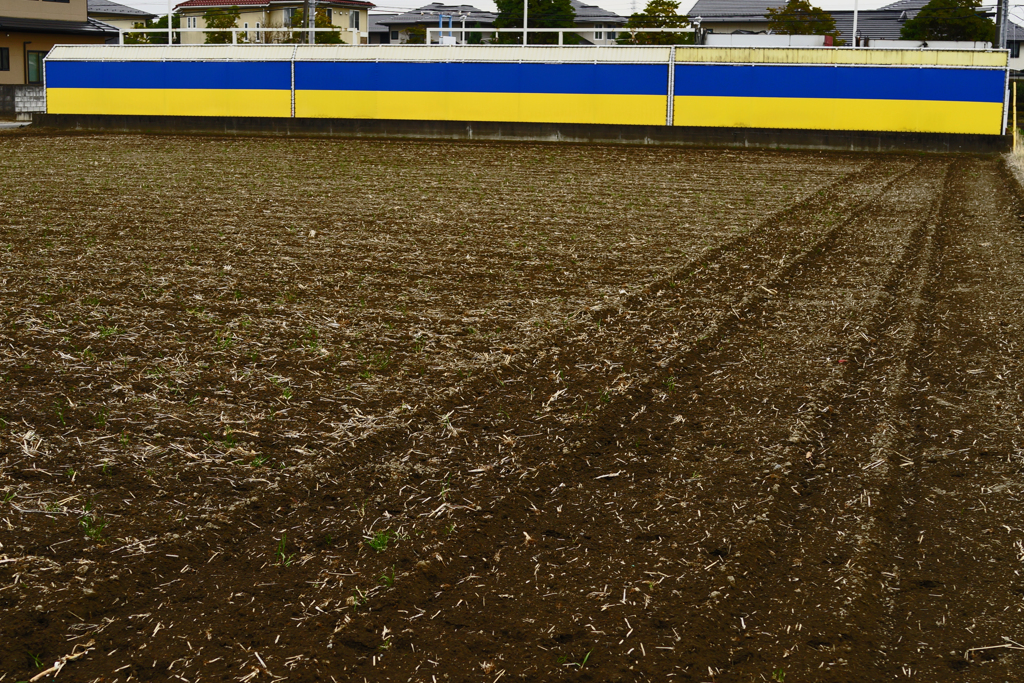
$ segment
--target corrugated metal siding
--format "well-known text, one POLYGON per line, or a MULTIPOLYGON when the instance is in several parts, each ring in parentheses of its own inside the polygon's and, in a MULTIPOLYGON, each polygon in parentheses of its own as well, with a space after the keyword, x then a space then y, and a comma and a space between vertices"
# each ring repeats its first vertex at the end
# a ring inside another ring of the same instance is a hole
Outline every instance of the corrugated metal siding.
POLYGON ((47 58, 56 61, 221 61, 225 60, 238 61, 290 61, 294 52, 295 46, 289 45, 177 45, 173 46, 159 45, 61 45, 53 47, 47 58))
POLYGON ((355 46, 329 45, 300 45, 297 50, 297 61, 365 61, 436 62, 468 61, 483 62, 548 62, 629 63, 668 63, 671 48, 658 46, 652 47, 616 46, 532 46, 528 47, 513 45, 471 46, 381 45, 355 46))
MULTIPOLYGON (((298 61, 499 62, 668 63, 670 52, 669 47, 603 46, 523 46, 511 45, 477 46, 376 45, 370 46, 322 45, 208 45, 154 46, 62 45, 53 48, 49 55, 50 60, 82 61, 289 61, 294 53, 298 61)), ((802 48, 748 48, 676 47, 676 62, 717 63, 841 64, 928 66, 957 66, 1003 68, 1007 66, 1008 53, 1004 51, 802 48)))
POLYGON ((829 64, 897 65, 916 66, 958 66, 1004 68, 1007 63, 1007 53, 1003 51, 923 50, 819 48, 741 48, 679 47, 676 53, 676 62, 726 63, 829 64))

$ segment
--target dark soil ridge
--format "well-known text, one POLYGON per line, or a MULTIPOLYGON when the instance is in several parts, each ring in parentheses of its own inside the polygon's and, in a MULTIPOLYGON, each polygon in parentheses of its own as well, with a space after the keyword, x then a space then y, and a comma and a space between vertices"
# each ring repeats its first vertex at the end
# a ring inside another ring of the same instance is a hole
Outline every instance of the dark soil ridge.
MULTIPOLYGON (((441 383, 426 406, 391 414, 387 398, 359 413, 294 412, 277 430, 327 434, 313 419, 337 423, 339 444, 295 441, 300 464, 281 478, 264 468, 239 477, 215 453, 191 453, 173 440, 166 458, 196 459, 173 477, 155 478, 119 457, 80 475, 116 528, 152 532, 122 541, 82 538, 80 502, 45 511, 21 496, 43 488, 60 490, 61 434, 79 435, 79 449, 105 447, 116 435, 41 427, 40 441, 18 429, 0 433, 0 483, 17 482, 18 498, 0 512, 0 528, 7 528, 0 568, 0 640, 53 658, 91 640, 96 648, 62 673, 74 680, 481 680, 867 680, 915 677, 933 680, 1012 680, 1019 653, 1012 649, 971 650, 1018 638, 1020 506, 1021 264, 1020 201, 992 159, 871 157, 869 165, 801 196, 741 237, 723 239, 671 276, 655 277, 619 302, 582 307, 573 321, 536 335, 487 374, 441 383), (203 509, 203 519, 174 527, 160 516, 203 509), (363 542, 380 530, 393 534, 379 553, 363 542), (135 507, 117 508, 112 497, 139 497, 135 507)), ((0 653, 0 666, 26 679, 37 671, 22 650, 0 653)), ((0 403, 28 428, 38 420, 23 398, 0 403)), ((4 332, 27 359, 34 338, 29 325, 4 332)))

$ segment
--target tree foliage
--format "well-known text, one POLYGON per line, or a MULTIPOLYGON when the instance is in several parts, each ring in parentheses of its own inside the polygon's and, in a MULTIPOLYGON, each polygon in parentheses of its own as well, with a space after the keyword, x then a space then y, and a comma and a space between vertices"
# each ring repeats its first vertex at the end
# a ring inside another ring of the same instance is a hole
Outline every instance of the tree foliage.
POLYGON ((426 30, 423 26, 410 26, 406 31, 408 36, 407 41, 408 44, 425 44, 426 30))
MULTIPOLYGON (((145 29, 164 29, 163 33, 139 33, 133 34, 126 31, 124 35, 124 40, 125 44, 161 44, 166 45, 168 41, 166 32, 167 26, 167 14, 157 19, 134 23, 134 28, 145 29)), ((180 27, 180 15, 172 15, 172 28, 176 29, 180 27)), ((174 33, 174 43, 180 43, 181 37, 181 33, 174 33)))
MULTIPOLYGON (((293 34, 293 42, 303 43, 307 41, 308 37, 308 30, 298 30, 302 27, 306 27, 305 15, 303 9, 297 9, 292 18, 292 26, 297 29, 293 34)), ((339 44, 343 42, 338 31, 329 31, 331 32, 324 31, 315 33, 315 43, 320 44, 339 44)), ((317 8, 314 17, 314 26, 317 28, 336 28, 328 18, 326 10, 321 8, 317 8)))
POLYGON ((790 0, 784 7, 767 8, 767 17, 769 21, 769 30, 775 33, 790 35, 825 35, 834 37, 836 45, 842 44, 833 17, 827 12, 810 4, 808 0, 790 0))
MULTIPOLYGON (((527 15, 528 28, 570 28, 574 27, 575 12, 569 0, 530 0, 527 15)), ((523 28, 523 0, 495 0, 500 13, 493 23, 496 28, 523 28)), ((559 41, 556 33, 538 33, 529 35, 528 40, 530 44, 555 44, 559 41)), ((499 34, 498 42, 521 42, 521 37, 514 34, 499 34)), ((573 35, 573 42, 579 40, 573 35)))
MULTIPOLYGON (((204 13, 203 18, 207 29, 223 29, 236 28, 241 13, 236 5, 228 9, 222 8, 211 8, 204 13)), ((232 43, 232 32, 205 32, 205 43, 210 44, 227 44, 232 43)))
POLYGON ((980 0, 932 0, 920 10, 915 18, 906 22, 901 30, 901 39, 916 40, 983 41, 994 42, 996 28, 994 22, 982 15, 980 0))
MULTIPOLYGON (((690 24, 688 19, 678 13, 679 3, 673 0, 650 0, 642 13, 635 13, 630 16, 624 27, 625 31, 641 28, 687 28, 690 24)), ((693 44, 693 33, 628 33, 622 32, 617 40, 621 44, 652 45, 693 44)))

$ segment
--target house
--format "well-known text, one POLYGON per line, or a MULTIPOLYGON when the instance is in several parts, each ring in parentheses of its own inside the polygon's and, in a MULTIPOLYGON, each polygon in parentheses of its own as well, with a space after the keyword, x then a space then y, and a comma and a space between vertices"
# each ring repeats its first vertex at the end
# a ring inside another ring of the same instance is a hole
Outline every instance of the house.
MULTIPOLYGON (((784 7, 787 0, 698 0, 687 14, 692 22, 699 22, 700 28, 717 34, 767 33, 769 29, 767 14, 768 8, 784 7)), ((890 47, 920 47, 920 42, 896 44, 888 41, 899 41, 903 25, 916 16, 929 0, 899 0, 879 8, 860 10, 857 17, 857 36, 860 46, 878 45, 876 41, 886 41, 883 45, 890 47)), ((842 40, 848 46, 854 45, 853 36, 854 13, 850 10, 829 10, 842 40)), ((988 45, 987 44, 957 44, 956 47, 966 48, 971 45, 978 50, 988 45)), ((942 47, 954 47, 951 43, 942 47)))
MULTIPOLYGON (((302 11, 304 4, 303 0, 188 0, 177 5, 174 11, 181 16, 181 28, 206 28, 205 13, 210 10, 231 10, 236 7, 241 15, 236 22, 236 28, 251 29, 248 33, 240 33, 239 41, 254 42, 282 42, 288 34, 272 31, 261 31, 267 28, 292 28, 295 14, 302 11)), ((375 4, 362 0, 316 0, 317 12, 324 11, 331 26, 338 28, 341 42, 355 44, 368 44, 368 12, 375 4)), ((204 33, 182 31, 181 44, 203 44, 207 38, 204 33)))
POLYGON ((777 7, 786 5, 786 0, 698 0, 687 14, 691 22, 698 23, 701 29, 717 33, 730 33, 741 32, 754 33, 767 32, 768 28, 767 10, 771 7, 777 7))
POLYGON ((119 29, 125 30, 136 28, 136 24, 143 24, 147 21, 155 19, 158 15, 114 2, 110 0, 87 0, 88 17, 119 29))
MULTIPOLYGON (((386 25, 386 21, 398 16, 398 13, 373 13, 369 14, 367 31, 369 40, 369 44, 390 44, 392 35, 390 27, 386 25)), ((395 43, 398 39, 398 32, 394 31, 395 43)))
POLYGON ((43 77, 43 59, 54 44, 103 44, 110 38, 118 39, 117 29, 88 17, 87 0, 64 0, 60 2, 42 2, 38 0, 4 0, 0 5, 0 114, 9 115, 13 114, 27 120, 33 111, 44 111, 43 77))
MULTIPOLYGON (((423 43, 426 28, 438 28, 443 24, 446 28, 450 25, 455 28, 493 28, 493 22, 498 17, 497 13, 481 10, 468 5, 447 5, 437 2, 378 21, 379 25, 389 28, 389 43, 423 43)), ((480 33, 467 33, 464 39, 459 31, 452 34, 458 42, 479 43, 484 38, 494 34, 480 33)), ((432 42, 439 42, 436 32, 432 36, 432 42)))
POLYGON ((1013 71, 1020 71, 1024 70, 1024 54, 1022 54, 1022 43, 1024 43, 1024 21, 1014 17, 1011 13, 1007 27, 1007 47, 1009 50, 1009 68, 1013 71))
MULTIPOLYGON (((484 11, 468 5, 446 5, 436 2, 378 22, 390 29, 389 43, 422 42, 426 27, 438 28, 451 26, 455 28, 492 28, 498 16, 495 12, 484 11)), ((590 30, 578 34, 584 43, 602 45, 615 44, 617 35, 615 29, 619 29, 627 22, 626 18, 596 6, 584 4, 578 0, 570 0, 575 13, 574 23, 577 28, 590 30)), ((485 31, 470 33, 463 39, 459 30, 450 34, 459 42, 478 43, 484 40, 492 40, 495 34, 485 31)), ((438 42, 437 33, 432 32, 432 42, 438 42)))
POLYGON ((587 32, 578 34, 585 44, 604 45, 615 44, 618 36, 614 29, 620 29, 627 23, 628 19, 596 6, 584 4, 578 0, 570 0, 575 12, 575 25, 579 28, 597 29, 592 32, 587 32))

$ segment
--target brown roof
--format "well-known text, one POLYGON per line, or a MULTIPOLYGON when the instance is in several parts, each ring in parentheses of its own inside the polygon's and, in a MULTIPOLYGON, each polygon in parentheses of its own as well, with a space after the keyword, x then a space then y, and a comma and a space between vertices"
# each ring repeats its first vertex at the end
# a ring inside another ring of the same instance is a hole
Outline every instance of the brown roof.
POLYGON ((0 17, 0 30, 40 33, 50 33, 76 35, 92 35, 104 37, 115 37, 119 34, 116 28, 91 18, 86 21, 68 21, 22 18, 0 17))

